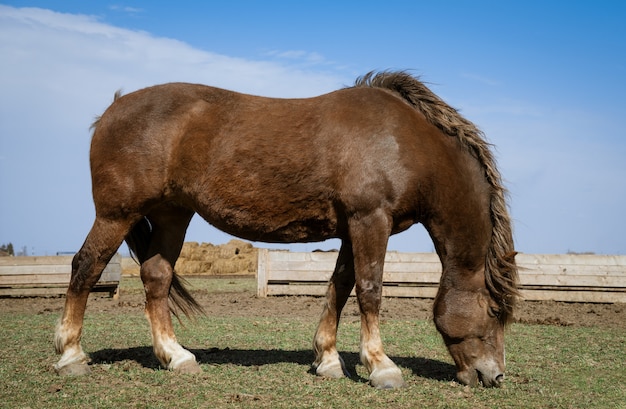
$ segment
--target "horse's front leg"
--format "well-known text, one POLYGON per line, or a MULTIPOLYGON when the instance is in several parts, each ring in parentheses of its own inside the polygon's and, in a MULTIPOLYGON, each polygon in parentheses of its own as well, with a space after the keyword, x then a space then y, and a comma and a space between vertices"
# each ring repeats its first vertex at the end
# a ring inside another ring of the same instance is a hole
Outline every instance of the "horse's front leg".
POLYGON ((387 243, 391 228, 390 218, 380 210, 366 216, 350 221, 350 233, 352 238, 356 279, 356 292, 361 314, 361 327, 360 354, 361 360, 370 374, 370 384, 377 388, 397 388, 405 385, 400 369, 394 363, 384 352, 379 326, 379 313, 382 295, 383 275, 383 269, 387 243))
POLYGON ((169 303, 168 304, 169 293, 173 275, 172 265, 158 253, 141 264, 141 277, 144 284, 146 296, 146 304, 145 313, 150 324, 154 353, 162 365, 167 369, 182 373, 200 373, 201 369, 192 353, 185 349, 177 342, 173 328, 169 303))
POLYGON ((350 375, 336 348, 337 331, 342 310, 354 286, 355 280, 353 259, 351 243, 343 240, 334 272, 330 280, 326 296, 326 301, 314 339, 315 360, 313 367, 317 375, 333 378, 339 378, 350 375))

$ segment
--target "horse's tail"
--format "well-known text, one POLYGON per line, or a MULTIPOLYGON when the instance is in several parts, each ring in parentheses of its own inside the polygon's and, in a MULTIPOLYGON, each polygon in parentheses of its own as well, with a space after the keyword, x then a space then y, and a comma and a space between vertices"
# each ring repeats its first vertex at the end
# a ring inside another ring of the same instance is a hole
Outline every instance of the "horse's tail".
MULTIPOLYGON (((172 283, 169 292, 170 306, 171 312, 178 318, 178 312, 180 311, 188 317, 197 314, 204 314, 204 310, 184 286, 184 280, 173 271, 172 283)), ((152 236, 152 226, 147 218, 145 217, 138 221, 133 227, 125 239, 130 251, 132 258, 140 265, 147 260, 149 246, 152 236)))

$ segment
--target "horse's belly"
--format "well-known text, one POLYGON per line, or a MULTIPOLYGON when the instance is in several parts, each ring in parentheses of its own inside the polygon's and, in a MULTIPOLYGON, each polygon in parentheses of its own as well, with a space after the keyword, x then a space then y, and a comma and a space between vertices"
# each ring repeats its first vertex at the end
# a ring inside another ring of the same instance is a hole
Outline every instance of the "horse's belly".
POLYGON ((261 231, 257 229, 250 230, 242 229, 235 229, 231 231, 226 231, 228 233, 248 240, 275 243, 293 243, 318 242, 337 237, 336 230, 328 226, 314 225, 306 225, 301 223, 297 223, 270 231, 261 231))
POLYGON ((331 238, 340 237, 335 211, 327 206, 316 205, 312 203, 307 206, 282 206, 278 203, 274 203, 274 206, 261 205, 255 206, 222 207, 211 209, 195 209, 210 224, 227 233, 244 239, 256 241, 279 243, 310 242, 322 241, 331 238))

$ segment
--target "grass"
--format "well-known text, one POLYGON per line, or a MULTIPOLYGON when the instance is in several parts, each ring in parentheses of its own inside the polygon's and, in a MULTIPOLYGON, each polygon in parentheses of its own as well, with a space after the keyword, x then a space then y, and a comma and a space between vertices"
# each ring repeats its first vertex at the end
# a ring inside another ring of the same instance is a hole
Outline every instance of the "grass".
MULTIPOLYGON (((382 329, 388 353, 403 370, 408 387, 400 390, 378 391, 367 385, 367 375, 358 361, 359 322, 344 322, 340 328, 339 347, 352 374, 352 379, 334 380, 321 379, 308 372, 312 361, 311 340, 316 323, 301 318, 283 319, 268 317, 231 318, 203 318, 177 326, 177 336, 184 345, 195 353, 203 369, 202 375, 177 375, 161 369, 152 353, 148 324, 140 311, 132 314, 88 313, 82 345, 94 361, 90 376, 61 378, 51 369, 57 358, 52 350, 52 336, 58 313, 6 314, 0 312, 0 408, 63 408, 91 406, 100 408, 301 407, 326 407, 349 408, 366 407, 492 408, 626 408, 626 347, 623 330, 615 329, 562 327, 537 325, 513 325, 507 336, 507 383, 500 389, 467 388, 454 382, 454 366, 432 323, 423 321, 386 320, 382 329)), ((234 287, 250 285, 229 280, 205 280, 211 288, 203 290, 237 291, 234 287)))
MULTIPOLYGON (((186 288, 195 292, 218 293, 232 293, 247 292, 256 293, 256 279, 249 276, 245 276, 225 278, 212 278, 196 276, 180 276, 184 282, 186 288)), ((139 293, 143 294, 144 291, 142 282, 138 276, 124 276, 120 283, 120 291, 123 293, 139 293)))

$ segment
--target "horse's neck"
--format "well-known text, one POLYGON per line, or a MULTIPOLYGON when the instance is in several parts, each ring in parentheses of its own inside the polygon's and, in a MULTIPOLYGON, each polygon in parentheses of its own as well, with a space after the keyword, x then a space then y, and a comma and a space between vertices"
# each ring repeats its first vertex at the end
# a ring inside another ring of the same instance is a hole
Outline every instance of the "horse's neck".
POLYGON ((480 217, 465 214, 465 217, 471 219, 470 224, 463 224, 463 220, 456 217, 448 219, 443 219, 442 225, 424 223, 430 234, 442 264, 442 283, 451 288, 462 289, 476 289, 485 287, 485 265, 491 237, 491 225, 489 221, 480 221, 480 217))
POLYGON ((484 269, 484 261, 480 267, 473 268, 451 265, 442 259, 443 272, 442 272, 441 285, 444 287, 467 291, 475 291, 486 287, 484 269))

